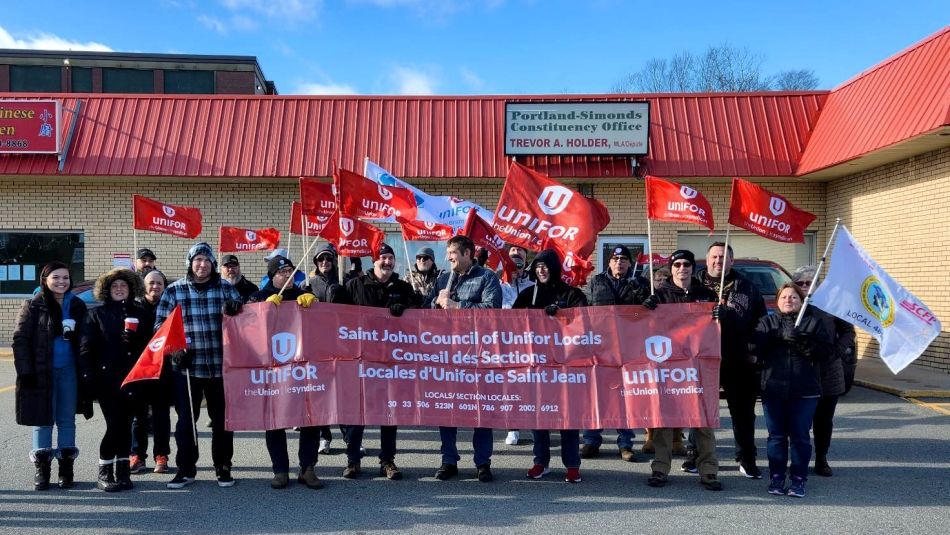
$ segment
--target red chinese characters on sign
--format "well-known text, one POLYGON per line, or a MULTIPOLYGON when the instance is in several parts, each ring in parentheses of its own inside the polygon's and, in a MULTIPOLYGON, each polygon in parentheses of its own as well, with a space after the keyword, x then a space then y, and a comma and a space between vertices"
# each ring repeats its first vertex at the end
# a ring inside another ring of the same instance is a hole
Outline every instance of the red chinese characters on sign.
POLYGON ((224 318, 224 378, 226 401, 226 427, 231 430, 279 429, 297 426, 341 424, 483 427, 502 429, 566 429, 672 427, 718 427, 720 335, 706 304, 664 304, 661 314, 636 306, 561 309, 555 318, 536 310, 410 310, 395 318, 386 309, 322 304, 317 314, 294 305, 275 307, 265 303, 246 305, 239 316, 224 318))
POLYGON ((61 104, 53 100, 0 100, 0 153, 59 153, 61 149, 61 104))

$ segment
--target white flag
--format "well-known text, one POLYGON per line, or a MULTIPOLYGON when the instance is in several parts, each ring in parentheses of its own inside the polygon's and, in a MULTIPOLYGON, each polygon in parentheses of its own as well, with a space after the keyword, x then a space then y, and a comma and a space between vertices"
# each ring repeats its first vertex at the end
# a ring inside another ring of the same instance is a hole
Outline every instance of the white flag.
MULTIPOLYGON (((469 211, 473 208, 477 209, 479 216, 491 223, 493 219, 493 213, 478 204, 451 196, 439 196, 431 195, 392 175, 388 171, 371 161, 367 160, 364 176, 384 186, 396 186, 408 189, 414 193, 418 209, 417 220, 448 225, 453 227, 456 231, 463 227, 469 211)), ((392 218, 376 220, 376 221, 391 222, 396 221, 392 218)))
POLYGON ((838 230, 831 258, 831 268, 810 299, 811 304, 866 331, 878 340, 882 359, 893 373, 897 374, 925 351, 929 345, 941 332, 941 324, 934 314, 917 298, 894 280, 875 262, 853 238, 843 224, 838 230))

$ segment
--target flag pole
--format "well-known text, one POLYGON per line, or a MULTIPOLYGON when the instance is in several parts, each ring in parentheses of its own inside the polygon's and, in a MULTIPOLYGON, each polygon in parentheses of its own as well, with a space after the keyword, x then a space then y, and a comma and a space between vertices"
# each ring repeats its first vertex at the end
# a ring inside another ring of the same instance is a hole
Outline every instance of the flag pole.
POLYGON ((193 403, 190 370, 185 368, 187 386, 189 402, 189 409, 190 423, 192 428, 195 447, 196 452, 198 448, 198 443, 196 423, 196 416, 194 412, 194 407, 193 403))
POLYGON ((837 218, 825 249, 818 265, 814 276, 805 297, 801 308, 795 323, 795 327, 799 326, 803 318, 805 310, 810 303, 811 296, 817 284, 818 278, 834 240, 838 227, 840 226, 841 218, 837 218))
MULTIPOLYGON (((307 224, 306 215, 303 209, 303 205, 301 200, 301 224, 302 234, 301 234, 303 257, 302 255, 301 259, 306 257, 308 249, 307 244, 308 231, 307 224)), ((297 265, 301 262, 298 260, 297 265)), ((288 248, 288 252, 291 250, 288 248)))
POLYGON ((419 291, 420 289, 416 287, 416 282, 412 276, 412 270, 413 266, 410 260, 410 256, 408 250, 408 242, 403 235, 404 249, 405 255, 407 263, 406 277, 409 281, 414 291, 419 291))
MULTIPOLYGON (((293 271, 288 279, 282 286, 277 295, 282 297, 282 294, 288 285, 292 283, 296 274, 300 269, 301 262, 297 262, 293 271)), ((305 249, 303 253, 303 257, 306 258, 312 249, 317 242, 315 239, 314 241, 310 246, 305 249)))
POLYGON ((722 267, 720 284, 718 300, 720 304, 723 304, 723 297, 725 280, 726 270, 726 265, 728 260, 729 248, 729 240, 731 225, 727 223, 727 227, 723 255, 723 267, 722 267))
MULTIPOLYGON (((655 294, 655 284, 653 274, 653 264, 652 241, 652 236, 651 221, 648 215, 647 219, 648 237, 648 252, 649 278, 650 282, 651 296, 655 294)), ((634 274, 635 277, 635 271, 634 274)))

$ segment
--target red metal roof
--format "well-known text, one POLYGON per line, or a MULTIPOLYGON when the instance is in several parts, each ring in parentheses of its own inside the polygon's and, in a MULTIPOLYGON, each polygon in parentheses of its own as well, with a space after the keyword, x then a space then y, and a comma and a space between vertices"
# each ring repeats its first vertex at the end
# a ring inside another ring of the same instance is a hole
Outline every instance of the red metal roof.
POLYGON ((876 150, 935 130, 950 123, 950 26, 883 62, 836 88, 828 97, 797 170, 797 175, 805 175, 861 156, 876 150))
MULTIPOLYGON (((813 129, 827 91, 808 92, 554 96, 418 97, 377 97, 102 95, 56 95, 70 109, 82 98, 83 107, 62 175, 85 176, 270 177, 330 176, 333 162, 344 168, 359 170, 366 155, 401 178, 503 178, 509 162, 504 155, 504 105, 506 101, 604 101, 649 100, 651 104, 650 154, 644 161, 649 173, 670 177, 791 176, 813 129)), ((630 177, 630 159, 610 157, 533 157, 521 162, 556 177, 630 177)), ((0 175, 58 175, 56 157, 40 155, 0 155, 0 175)), ((34 98, 40 95, 16 94, 16 98, 34 98)))

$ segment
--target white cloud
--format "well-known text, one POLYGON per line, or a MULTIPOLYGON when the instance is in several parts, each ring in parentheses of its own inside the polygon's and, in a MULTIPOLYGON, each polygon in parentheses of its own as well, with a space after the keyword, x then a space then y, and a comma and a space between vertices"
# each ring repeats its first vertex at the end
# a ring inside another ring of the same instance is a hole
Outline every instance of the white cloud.
POLYGON ((271 18, 282 19, 293 22, 310 20, 314 18, 322 4, 322 0, 221 0, 221 4, 229 10, 237 12, 247 11, 252 13, 261 14, 271 18))
POLYGON ((397 94, 406 95, 435 95, 438 82, 436 75, 415 68, 398 66, 392 68, 389 76, 391 82, 396 89, 397 94))
POLYGON ((444 22, 446 18, 459 12, 467 10, 478 5, 484 6, 487 10, 492 10, 503 4, 505 0, 348 0, 353 4, 367 4, 385 9, 402 8, 408 8, 415 12, 417 16, 428 19, 436 19, 429 22, 444 22))
POLYGON ((289 94, 306 95, 351 95, 358 94, 358 91, 350 85, 329 83, 325 84, 321 83, 301 83, 289 94))
POLYGON ((458 69, 464 82, 473 90, 481 90, 485 85, 483 80, 473 71, 463 66, 458 69))
POLYGON ((93 41, 85 42, 72 41, 49 33, 39 32, 23 34, 20 38, 16 38, 0 25, 0 48, 19 49, 54 50, 93 51, 108 52, 113 50, 107 45, 93 41))
POLYGON ((202 25, 219 33, 224 34, 228 33, 228 28, 226 24, 218 18, 206 15, 200 15, 196 18, 202 25))

